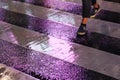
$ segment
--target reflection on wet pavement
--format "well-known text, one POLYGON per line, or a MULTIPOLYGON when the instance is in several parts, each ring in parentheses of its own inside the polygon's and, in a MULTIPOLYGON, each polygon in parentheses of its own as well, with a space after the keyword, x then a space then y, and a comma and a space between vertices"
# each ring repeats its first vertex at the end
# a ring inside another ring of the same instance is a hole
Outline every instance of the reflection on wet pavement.
MULTIPOLYGON (((0 80, 16 80, 18 78, 21 80, 27 79, 20 76, 25 74, 31 75, 28 80, 37 80, 30 77, 33 76, 41 80, 117 80, 113 78, 120 79, 119 72, 120 74, 120 65, 119 63, 120 59, 119 54, 120 56, 120 37, 119 33, 120 29, 119 28, 120 18, 118 8, 118 4, 116 5, 115 10, 111 10, 101 9, 95 18, 89 20, 87 28, 89 30, 85 36, 80 36, 76 35, 77 30, 82 18, 81 15, 81 2, 77 3, 77 1, 67 0, 12 0, 14 1, 8 0, 0 0, 0 57, 0 63, 6 64, 7 66, 3 67, 2 68, 0 64, 0 80), (7 65, 20 71, 25 72, 22 74, 16 73, 16 70, 12 69, 8 72, 4 72, 8 69, 7 65), (15 72, 13 77, 10 76, 11 71, 15 72)), ((111 3, 115 5, 115 0, 111 3)), ((106 3, 110 5, 109 3, 104 1, 106 3)))
POLYGON ((78 80, 80 79, 85 80, 89 80, 87 79, 92 80, 118 80, 101 74, 84 68, 67 62, 54 58, 32 50, 26 49, 17 45, 14 45, 5 41, 1 40, 0 41, 1 46, 0 44, 1 53, 0 56, 3 56, 0 58, 0 62, 12 67, 13 67, 28 74, 38 78, 41 79, 49 79, 49 80, 53 79, 60 80, 58 79, 65 80, 63 79, 68 80, 66 79, 71 80, 78 80), (36 76, 40 75, 39 76, 39 77, 36 76), (7 47, 8 47, 9 47, 8 49, 7 47), (6 51, 6 47, 7 49, 6 51), (3 61, 4 59, 4 63, 3 61), (8 54, 5 54, 6 53, 8 54), (43 77, 40 77, 41 76, 43 77), (97 77, 94 77, 95 76, 97 77))
POLYGON ((89 33, 88 31, 88 35, 84 38, 85 37, 78 39, 78 36, 76 39, 76 35, 77 29, 78 28, 70 26, 59 23, 58 23, 51 21, 42 19, 35 17, 29 16, 22 14, 17 13, 17 14, 13 12, 2 9, 1 10, 0 8, 1 12, 6 13, 3 15, 7 15, 5 16, 0 15, 1 16, 0 19, 9 23, 21 26, 25 28, 26 28, 37 31, 41 33, 45 33, 45 34, 53 36, 57 38, 66 40, 67 41, 71 41, 77 43, 78 43, 79 40, 79 43, 87 46, 99 49, 105 51, 110 52, 114 54, 120 55, 120 49, 119 45, 120 47, 119 39, 117 38, 111 37, 104 35, 102 35, 98 33, 89 33), (107 42, 107 43, 104 41, 105 39, 107 42), (102 46, 101 44, 102 42, 102 46))
POLYGON ((24 28, 20 28, 14 25, 8 24, 7 23, 7 27, 9 27, 9 29, 7 28, 6 30, 6 26, 1 27, 5 29, 1 29, 5 31, 0 32, 0 38, 4 40, 6 40, 10 42, 24 46, 24 47, 29 45, 31 43, 43 42, 43 41, 48 39, 46 35, 42 34, 40 34, 36 32, 29 30, 25 30, 24 28))
MULTIPOLYGON (((55 0, 50 0, 42 1, 44 0, 38 1, 28 1, 16 0, 14 1, 19 1, 28 3, 36 5, 48 7, 60 10, 65 11, 70 13, 79 14, 77 15, 82 15, 82 8, 81 4, 78 4, 70 2, 62 1, 58 0, 54 1, 55 0)), ((95 18, 100 19, 107 21, 110 21, 111 23, 111 21, 116 23, 120 23, 120 17, 119 13, 106 10, 100 10, 100 14, 99 12, 100 15, 96 15, 98 16, 95 18), (101 13, 103 15, 101 18, 101 13), (107 15, 108 14, 110 15, 107 15)), ((117 1, 119 0, 115 0, 117 1)))
POLYGON ((29 3, 36 5, 44 6, 50 8, 52 8, 65 11, 68 12, 78 14, 83 14, 81 13, 82 9, 81 5, 70 2, 63 1, 57 0, 43 0, 37 1, 39 0, 35 0, 29 1, 31 0, 27 1, 29 0, 26 1, 20 0, 13 0, 15 1, 19 1, 29 3))
MULTIPOLYGON (((11 27, 10 28, 9 30, 4 30, 4 32, 1 32, 0 37, 0 39, 7 40, 5 41, 11 42, 13 43, 21 46, 24 47, 49 55, 56 58, 61 59, 74 64, 85 67, 85 68, 89 69, 105 74, 112 76, 117 76, 118 74, 111 75, 111 73, 120 73, 117 71, 113 71, 114 67, 115 66, 119 66, 118 62, 120 58, 115 55, 105 52, 99 50, 84 46, 77 44, 74 43, 78 43, 85 45, 90 44, 88 41, 90 41, 90 39, 94 41, 94 37, 96 37, 96 39, 100 39, 99 36, 97 36, 94 34, 91 35, 91 37, 87 36, 86 37, 78 38, 74 39, 73 43, 66 40, 67 41, 56 38, 51 36, 47 36, 41 33, 40 33, 17 26, 11 24, 7 24, 8 23, 1 22, 2 24, 6 24, 6 25, 11 27), (94 57, 91 59, 89 59, 89 55, 90 56, 94 57), (100 66, 104 67, 101 70, 100 68, 99 70, 100 66), (112 61, 110 62, 109 62, 111 59, 112 57, 112 61), (111 68, 112 69, 108 71, 109 68, 111 68), (107 65, 111 65, 112 66, 107 66, 107 65), (99 66, 97 66, 98 64, 99 62, 99 66), (97 54, 98 52, 99 54, 99 55, 97 54), (91 67, 94 66, 96 67, 91 67), (85 41, 86 39, 87 41, 85 41), (103 57, 104 55, 104 59, 103 57), (94 65, 93 63, 94 61, 94 65), (104 65, 103 63, 104 61, 104 65), (89 51, 86 51, 87 50, 89 51), (94 69, 95 68, 97 69, 94 69)), ((95 40, 96 45, 92 45, 97 48, 98 48, 97 44, 101 45, 98 40, 95 40)), ((115 46, 117 46, 116 44, 115 46)))
POLYGON ((30 76, 29 76, 24 73, 21 72, 9 67, 2 64, 0 64, 0 80, 39 80, 34 78, 30 76))

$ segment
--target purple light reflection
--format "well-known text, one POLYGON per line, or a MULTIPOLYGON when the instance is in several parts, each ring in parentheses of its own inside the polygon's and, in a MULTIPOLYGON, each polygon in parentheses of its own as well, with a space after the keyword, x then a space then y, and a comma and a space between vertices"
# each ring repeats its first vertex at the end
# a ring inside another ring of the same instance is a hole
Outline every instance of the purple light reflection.
POLYGON ((1 59, 0 57, 0 62, 6 64, 6 65, 14 68, 21 71, 33 76, 41 80, 118 80, 113 78, 112 78, 96 72, 92 71, 76 65, 72 64, 56 58, 43 54, 39 52, 38 52, 28 49, 22 47, 5 41, 0 39, 0 53, 1 59))
POLYGON ((56 57, 60 59, 69 59, 71 63, 72 62, 75 60, 74 48, 72 44, 70 42, 59 39, 49 36, 48 37, 49 39, 43 42, 39 43, 40 42, 35 43, 33 42, 30 44, 29 45, 30 48, 37 51, 42 52, 49 55, 56 57))
POLYGON ((75 56, 73 47, 71 43, 70 42, 59 39, 57 39, 53 37, 49 37, 49 45, 54 49, 58 49, 57 52, 53 52, 55 53, 55 56, 58 56, 56 57, 64 59, 70 56, 72 56, 71 61, 74 61, 75 60, 74 57, 75 56))
POLYGON ((62 1, 60 0, 24 0, 26 1, 20 0, 14 0, 17 1, 25 2, 29 3, 42 6, 51 8, 61 10, 68 12, 74 13, 77 14, 81 14, 79 15, 83 14, 80 12, 82 12, 82 8, 80 4, 73 3, 71 2, 67 2, 63 0, 62 1))
POLYGON ((17 39, 17 38, 13 32, 8 30, 5 30, 0 33, 0 38, 7 41, 11 42, 15 44, 19 44, 19 43, 17 39))

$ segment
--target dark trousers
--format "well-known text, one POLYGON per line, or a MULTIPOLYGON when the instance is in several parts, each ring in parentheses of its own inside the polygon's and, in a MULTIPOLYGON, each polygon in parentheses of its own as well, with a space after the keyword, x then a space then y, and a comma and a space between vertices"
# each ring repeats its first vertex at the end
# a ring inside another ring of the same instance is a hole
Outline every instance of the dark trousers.
POLYGON ((94 5, 96 2, 96 0, 82 0, 82 15, 84 19, 84 17, 89 18, 90 17, 91 5, 94 5))

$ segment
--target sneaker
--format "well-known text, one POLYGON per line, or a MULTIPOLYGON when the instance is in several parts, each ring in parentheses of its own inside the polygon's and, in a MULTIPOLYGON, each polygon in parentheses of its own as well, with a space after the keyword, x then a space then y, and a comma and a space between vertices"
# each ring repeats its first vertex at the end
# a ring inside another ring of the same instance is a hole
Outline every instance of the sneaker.
POLYGON ((81 24, 77 32, 78 35, 85 35, 86 33, 86 24, 81 24))
POLYGON ((91 11, 91 17, 90 15, 91 18, 95 17, 98 12, 99 12, 100 8, 99 4, 98 7, 99 8, 93 8, 91 11))

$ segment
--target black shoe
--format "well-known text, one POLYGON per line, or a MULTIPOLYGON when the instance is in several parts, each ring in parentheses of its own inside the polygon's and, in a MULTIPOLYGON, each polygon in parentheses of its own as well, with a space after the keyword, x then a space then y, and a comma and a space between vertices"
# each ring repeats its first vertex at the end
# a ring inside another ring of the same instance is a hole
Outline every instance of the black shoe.
POLYGON ((98 7, 99 8, 93 8, 91 11, 91 17, 90 15, 91 18, 95 17, 98 12, 99 12, 100 8, 99 4, 98 7))
POLYGON ((77 32, 77 35, 81 35, 81 36, 86 34, 86 24, 81 24, 77 32))

